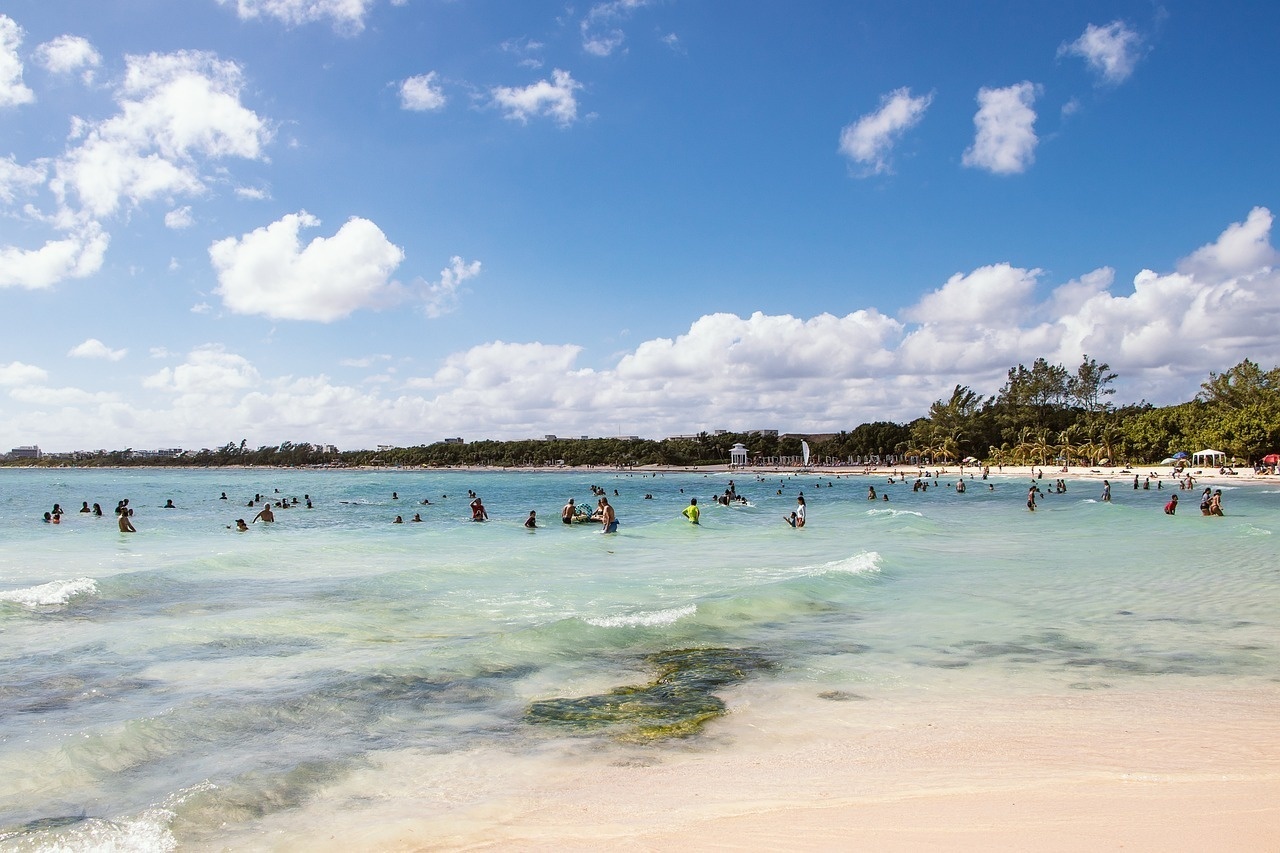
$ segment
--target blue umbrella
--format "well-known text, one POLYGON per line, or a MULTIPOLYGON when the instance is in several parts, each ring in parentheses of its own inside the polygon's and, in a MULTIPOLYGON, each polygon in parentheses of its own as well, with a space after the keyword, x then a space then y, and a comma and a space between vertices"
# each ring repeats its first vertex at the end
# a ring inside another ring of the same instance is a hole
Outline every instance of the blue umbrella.
POLYGON ((1188 458, 1189 454, 1184 451, 1180 451, 1174 454, 1173 453, 1173 458, 1178 459, 1183 459, 1188 458))

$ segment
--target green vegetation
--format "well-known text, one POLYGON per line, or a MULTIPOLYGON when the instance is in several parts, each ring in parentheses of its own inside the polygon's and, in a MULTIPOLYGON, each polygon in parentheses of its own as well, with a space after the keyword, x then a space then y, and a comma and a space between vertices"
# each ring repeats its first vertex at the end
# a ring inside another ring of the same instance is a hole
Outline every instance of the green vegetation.
MULTIPOLYGON (((827 459, 846 461, 894 456, 937 464, 975 457, 991 464, 1052 464, 1058 460, 1090 465, 1156 462, 1180 450, 1216 449, 1241 462, 1256 462, 1269 453, 1280 451, 1280 367, 1265 371, 1248 359, 1220 374, 1212 372, 1194 400, 1161 408, 1142 402, 1117 407, 1112 404, 1117 376, 1108 365, 1086 356, 1074 371, 1038 358, 1029 368, 1021 364, 1009 369, 1006 382, 995 395, 985 397, 967 386, 956 385, 948 398, 934 402, 927 415, 907 424, 874 421, 831 436, 774 435, 755 433, 701 433, 695 437, 658 440, 612 438, 499 441, 488 440, 340 452, 305 443, 247 448, 245 440, 176 457, 139 456, 130 449, 88 454, 48 455, 34 464, 96 466, 144 465, 363 466, 496 466, 608 465, 622 467, 659 464, 677 466, 726 463, 733 443, 745 444, 753 461, 801 456, 801 437, 808 438, 815 465, 827 459)), ((7 464, 32 465, 34 460, 9 460, 7 464)))
POLYGON ((534 724, 551 724, 579 731, 610 730, 620 741, 645 742, 695 735, 710 720, 725 713, 725 705, 713 691, 746 679, 751 673, 771 668, 771 661, 751 651, 722 648, 695 648, 662 652, 647 656, 646 662, 660 670, 658 676, 646 685, 618 687, 605 694, 575 698, 557 698, 531 703, 525 715, 525 721, 534 724))

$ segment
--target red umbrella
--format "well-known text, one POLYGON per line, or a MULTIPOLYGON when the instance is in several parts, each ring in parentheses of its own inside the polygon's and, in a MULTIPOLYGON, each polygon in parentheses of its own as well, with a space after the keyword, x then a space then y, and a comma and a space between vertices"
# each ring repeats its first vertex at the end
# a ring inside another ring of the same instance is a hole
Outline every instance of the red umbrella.
POLYGON ((1280 454, 1273 453, 1267 455, 1262 458, 1262 462, 1265 464, 1272 465, 1280 464, 1280 454))

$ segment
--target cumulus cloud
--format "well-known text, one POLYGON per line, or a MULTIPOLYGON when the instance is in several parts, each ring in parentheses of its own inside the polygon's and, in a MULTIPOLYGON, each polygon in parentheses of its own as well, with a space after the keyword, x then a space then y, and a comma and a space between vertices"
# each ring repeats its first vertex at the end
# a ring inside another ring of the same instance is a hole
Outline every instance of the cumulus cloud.
POLYGON ((230 311, 245 314, 258 314, 272 318, 332 322, 363 308, 381 308, 404 298, 403 288, 389 278, 404 258, 403 250, 391 243, 377 226, 367 219, 352 217, 331 237, 317 237, 304 247, 299 237, 301 229, 319 227, 320 221, 303 210, 237 238, 231 237, 215 242, 208 251, 219 282, 216 292, 230 311))
POLYGON ((1119 84, 1131 75, 1137 62, 1142 44, 1142 38, 1122 21, 1117 20, 1103 27, 1089 24, 1076 41, 1060 46, 1058 56, 1073 55, 1084 59, 1089 68, 1098 75, 1103 82, 1110 84, 1119 84))
POLYGON ((24 39, 25 33, 17 23, 7 16, 0 14, 0 108, 31 103, 35 100, 34 92, 23 83, 23 64, 18 52, 24 39))
POLYGON ((551 81, 541 80, 522 88, 496 87, 491 90, 493 104, 504 110, 506 118, 526 123, 531 117, 548 116, 562 126, 571 125, 577 118, 577 101, 574 93, 583 86, 573 79, 569 72, 555 68, 551 81))
POLYGON ((72 357, 109 360, 110 361, 119 361, 127 355, 127 349, 113 350, 96 338, 90 338, 70 350, 67 355, 72 357))
MULTIPOLYGON (((213 344, 197 348, 143 381, 157 401, 145 407, 80 392, 43 388, 44 370, 20 363, 0 366, 0 384, 31 389, 24 400, 63 400, 66 412, 23 415, 14 399, 0 414, 0 433, 70 436, 68 448, 100 446, 101 424, 126 425, 135 446, 164 445, 177 433, 189 444, 219 446, 230 436, 247 436, 252 443, 306 440, 358 447, 437 440, 444 436, 520 438, 552 433, 665 435, 713 428, 829 431, 879 419, 904 420, 917 417, 958 383, 995 394, 1010 366, 1040 357, 1072 367, 1086 354, 1107 361, 1120 375, 1121 395, 1163 404, 1191 399, 1210 370, 1224 370, 1247 356, 1268 366, 1280 363, 1280 306, 1273 298, 1280 286, 1270 234, 1272 213, 1260 207, 1165 272, 1144 270, 1122 285, 1111 268, 1094 269, 1055 287, 1041 271, 997 262, 952 276, 893 316, 872 309, 807 318, 758 312, 746 317, 725 313, 696 317, 680 334, 648 340, 615 357, 591 359, 575 342, 495 341, 468 348, 405 380, 384 372, 375 382, 343 384, 319 372, 305 376, 277 375, 250 357, 213 344)), ((345 367, 368 367, 387 358, 346 359, 345 367)))
POLYGON ((1034 128, 1036 114, 1032 108, 1039 91, 1038 85, 1025 81, 1008 87, 996 89, 981 88, 977 97, 979 109, 974 118, 976 133, 974 143, 964 152, 962 161, 965 166, 980 168, 998 174, 1022 173, 1031 165, 1038 140, 1034 128))
POLYGON ((29 250, 13 247, 0 247, 0 287, 16 286, 31 289, 46 288, 68 278, 85 278, 96 273, 102 266, 110 238, 95 223, 90 223, 63 239, 47 241, 41 249, 29 250))
POLYGON ((171 229, 178 230, 188 228, 194 224, 195 220, 193 216, 191 207, 188 205, 169 211, 164 218, 164 222, 165 226, 171 229))
POLYGON ((460 256, 453 256, 450 262, 450 266, 442 271, 440 280, 426 286, 424 310, 428 317, 437 318, 455 309, 459 298, 459 290, 464 282, 479 275, 481 268, 481 261, 466 263, 460 256))
POLYGON ((906 319, 922 323, 952 324, 959 325, 973 324, 1000 325, 1014 321, 1023 310, 1028 299, 1033 293, 1040 270, 1024 270, 1002 263, 982 267, 966 275, 957 272, 940 288, 926 294, 914 305, 903 312, 906 319))
POLYGON ((918 124, 932 101, 932 95, 912 96, 909 88, 903 87, 882 96, 879 109, 861 117, 855 122, 843 128, 840 137, 840 152, 865 168, 864 174, 873 175, 891 171, 890 154, 893 147, 905 132, 918 124))
POLYGON ((43 368, 16 361, 5 364, 0 364, 0 386, 25 386, 46 381, 48 374, 43 368))
POLYGON ((1274 216, 1267 208, 1255 207, 1244 222, 1231 225, 1216 241, 1200 248, 1179 264, 1179 270, 1207 281, 1220 282, 1258 270, 1268 270, 1277 264, 1278 256, 1269 239, 1274 216))
POLYGON ((89 215, 98 219, 116 212, 122 200, 137 203, 171 195, 198 195, 207 187, 200 171, 200 162, 233 157, 258 160, 272 134, 264 121, 239 101, 244 77, 239 65, 205 52, 182 51, 177 53, 127 57, 126 75, 116 94, 120 112, 105 121, 81 127, 82 140, 57 161, 51 188, 65 204, 74 197, 89 215))
POLYGON ((399 90, 402 109, 413 111, 435 111, 443 108, 446 103, 446 97, 438 81, 438 74, 433 71, 426 74, 410 77, 401 82, 399 90))
POLYGON ((102 59, 100 54, 88 40, 80 36, 62 35, 38 46, 33 56, 34 60, 48 71, 57 74, 68 74, 83 69, 83 78, 86 83, 92 82, 94 75, 94 69, 100 66, 102 59))
POLYGON ((254 20, 260 18, 273 18, 289 26, 296 26, 328 20, 336 32, 354 35, 363 30, 367 13, 373 4, 373 0, 218 0, 223 5, 235 5, 237 16, 242 20, 254 20))

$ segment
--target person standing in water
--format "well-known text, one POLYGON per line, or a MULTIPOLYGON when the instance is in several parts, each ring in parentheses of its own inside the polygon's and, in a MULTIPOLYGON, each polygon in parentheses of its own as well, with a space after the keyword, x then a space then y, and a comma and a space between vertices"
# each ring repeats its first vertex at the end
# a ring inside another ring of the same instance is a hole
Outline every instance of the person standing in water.
POLYGON ((524 527, 530 529, 536 529, 538 525, 536 521, 536 511, 532 509, 524 523, 524 527))
POLYGON ((690 503, 681 513, 693 524, 699 525, 700 511, 697 505, 697 498, 691 498, 690 503))
POLYGON ((797 507, 795 511, 796 521, 795 527, 800 528, 806 526, 806 501, 802 494, 797 497, 797 507))
POLYGON ((615 510, 609 503, 606 496, 601 498, 601 511, 602 533, 605 534, 616 533, 618 526, 615 510))

